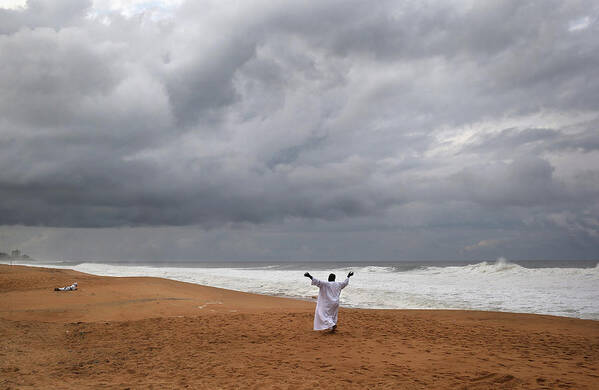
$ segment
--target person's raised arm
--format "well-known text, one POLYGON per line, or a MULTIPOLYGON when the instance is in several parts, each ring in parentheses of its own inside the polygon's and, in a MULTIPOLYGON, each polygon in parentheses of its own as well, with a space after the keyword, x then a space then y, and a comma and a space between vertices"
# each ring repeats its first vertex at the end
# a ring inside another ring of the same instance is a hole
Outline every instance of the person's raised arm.
POLYGON ((347 276, 347 277, 340 285, 342 289, 346 287, 347 286, 349 282, 349 278, 354 275, 354 273, 350 271, 347 276))
POLYGON ((311 284, 316 286, 320 288, 323 282, 318 279, 314 278, 307 272, 303 275, 308 278, 312 280, 311 284))

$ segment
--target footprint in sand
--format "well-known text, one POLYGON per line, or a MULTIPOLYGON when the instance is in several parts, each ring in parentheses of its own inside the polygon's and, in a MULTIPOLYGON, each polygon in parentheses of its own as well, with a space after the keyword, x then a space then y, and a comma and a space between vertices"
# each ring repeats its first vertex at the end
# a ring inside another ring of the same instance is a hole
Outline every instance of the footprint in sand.
POLYGON ((208 305, 222 305, 223 303, 219 301, 213 301, 211 302, 207 302, 202 305, 198 306, 199 309, 203 309, 204 308, 208 305))

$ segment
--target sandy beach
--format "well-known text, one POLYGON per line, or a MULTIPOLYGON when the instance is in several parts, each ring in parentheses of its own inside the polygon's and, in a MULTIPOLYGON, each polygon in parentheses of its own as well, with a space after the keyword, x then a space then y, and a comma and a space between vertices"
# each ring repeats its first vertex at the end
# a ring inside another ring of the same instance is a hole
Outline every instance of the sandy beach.
POLYGON ((311 331, 314 302, 249 294, 156 278, 122 278, 102 277, 66 270, 0 265, 0 385, 2 389, 75 387, 80 388, 278 388, 283 389, 320 388, 467 389, 558 388, 599 389, 599 321, 526 314, 462 311, 341 309, 338 332, 334 334, 311 331), (68 285, 78 281, 79 291, 55 293, 54 287, 68 285))

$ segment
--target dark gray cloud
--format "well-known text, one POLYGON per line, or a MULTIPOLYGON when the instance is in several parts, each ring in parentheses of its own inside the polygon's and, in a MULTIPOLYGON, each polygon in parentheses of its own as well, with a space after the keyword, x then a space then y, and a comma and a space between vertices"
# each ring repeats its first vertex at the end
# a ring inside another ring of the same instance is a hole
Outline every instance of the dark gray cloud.
MULTIPOLYGON (((40 226, 57 231, 47 236, 59 241, 78 228, 99 228, 147 237, 160 230, 166 243, 206 228, 248 243, 244 257, 241 249, 216 248, 211 257, 255 258, 343 257, 344 246, 356 242, 355 255, 374 258, 447 258, 512 253, 517 257, 544 257, 561 253, 545 246, 567 231, 569 253, 579 259, 599 256, 599 21, 599 7, 591 1, 401 2, 382 1, 377 3, 324 1, 317 4, 262 2, 238 5, 189 1, 182 4, 171 17, 155 19, 149 13, 126 17, 116 12, 96 14, 90 2, 31 0, 25 10, 0 10, 0 226, 40 226), (285 236, 280 248, 275 243, 274 228, 285 236), (324 250, 326 239, 336 243, 336 250, 324 250), (321 243, 309 247, 306 236, 321 243)), ((178 257, 194 256, 198 248, 182 246, 178 257)), ((106 232, 106 243, 115 237, 106 232)))

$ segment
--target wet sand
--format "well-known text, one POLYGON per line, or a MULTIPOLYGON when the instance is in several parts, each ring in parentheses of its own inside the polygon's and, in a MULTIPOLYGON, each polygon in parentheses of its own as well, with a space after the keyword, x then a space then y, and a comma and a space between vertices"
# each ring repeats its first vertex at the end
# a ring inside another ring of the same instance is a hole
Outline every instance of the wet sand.
POLYGON ((156 278, 115 278, 94 276, 66 270, 0 265, 0 388, 156 388, 264 388, 297 389, 308 388, 471 389, 554 388, 599 389, 599 321, 523 314, 464 311, 340 309, 338 330, 335 334, 311 331, 314 302, 255 295, 156 278), (54 293, 53 287, 69 285, 78 281, 79 291, 54 293))

